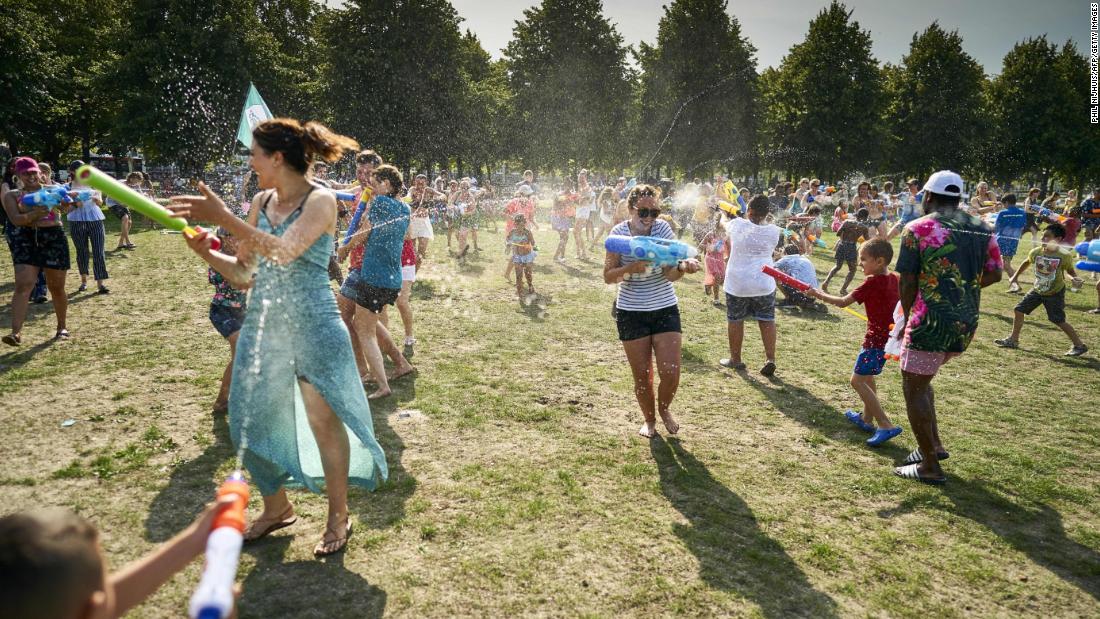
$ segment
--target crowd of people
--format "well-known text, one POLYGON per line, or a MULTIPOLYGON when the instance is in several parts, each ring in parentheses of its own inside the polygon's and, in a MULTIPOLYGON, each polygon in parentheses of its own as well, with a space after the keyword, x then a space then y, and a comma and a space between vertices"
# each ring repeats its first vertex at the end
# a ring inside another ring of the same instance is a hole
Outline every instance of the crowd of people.
MULTIPOLYGON (((680 382, 682 325, 675 282, 701 272, 705 298, 726 312, 728 355, 717 364, 736 373, 748 371, 743 351, 746 321, 755 321, 763 344, 762 376, 778 372, 776 310, 825 312, 826 304, 846 308, 867 321, 849 381, 864 407, 843 414, 876 448, 903 433, 878 401, 876 380, 892 353, 898 357, 908 422, 917 446, 893 471, 900 477, 937 485, 947 481, 940 462, 950 457, 939 434, 932 382, 942 366, 966 351, 976 332, 982 290, 1009 274, 1009 291, 1018 292, 1020 274, 1033 266, 1036 284, 1017 304, 1011 334, 996 345, 1017 348, 1026 316, 1040 305, 1073 343, 1066 355, 1079 356, 1089 350, 1065 316, 1065 289, 1084 285, 1073 269, 1072 247, 1080 231, 1091 241, 1100 227, 1100 188, 1083 202, 1030 190, 1021 207, 1013 191, 997 196, 982 182, 967 200, 960 175, 942 170, 895 193, 892 183, 827 186, 816 179, 776 184, 771 191, 754 193, 717 174, 711 183, 593 179, 587 169, 544 189, 530 169, 506 193, 486 181, 419 174, 409 179, 373 151, 316 123, 274 118, 254 129, 249 173, 234 191, 221 192, 196 182, 194 195, 174 195, 167 206, 175 215, 217 227, 186 239, 189 246, 208 266, 211 324, 229 343, 231 355, 213 408, 228 415, 231 438, 263 499, 263 509, 243 534, 251 542, 297 522, 287 488, 302 487, 327 495, 329 515, 314 551, 319 558, 343 550, 352 531, 346 500, 349 484, 374 490, 389 474, 385 455, 375 436, 369 401, 393 395, 392 383, 416 373, 412 288, 438 233, 460 267, 480 246, 478 232, 503 217, 504 275, 521 300, 534 293, 533 268, 542 223, 557 234, 553 262, 565 264, 570 241, 577 261, 589 261, 604 237, 639 237, 695 247, 699 255, 668 262, 604 251, 603 280, 616 286, 613 314, 643 420, 638 435, 680 432, 672 407, 680 382), (327 179, 322 162, 335 162, 346 152, 355 152, 356 180, 344 184, 327 179), (811 254, 829 248, 823 238, 826 227, 835 233, 834 266, 819 285, 811 254), (390 331, 389 306, 397 307, 404 334, 403 347, 390 331), (1033 235, 1025 260, 1015 270, 1011 263, 1025 234, 1033 235), (835 296, 827 288, 845 266, 848 272, 835 296), (304 420, 313 440, 296 436, 304 420), (857 265, 864 278, 852 290, 857 265), (862 304, 866 317, 849 308, 862 304)), ((16 271, 8 346, 23 344, 22 327, 40 275, 54 304, 57 339, 68 339, 66 281, 70 236, 76 250, 82 293, 92 278, 100 294, 107 294, 105 207, 122 222, 116 251, 132 250, 130 210, 73 180, 60 188, 69 198, 54 207, 26 205, 22 197, 56 186, 49 168, 26 156, 12 161, 3 191, 5 234, 16 271)), ((86 594, 102 605, 113 588, 119 609, 131 607, 201 550, 200 533, 225 502, 212 506, 182 535, 120 575, 106 577, 90 525, 68 514, 21 514, 0 519, 0 546, 22 536, 27 554, 53 552, 84 573, 86 594)), ((138 172, 125 179, 134 190, 151 193, 147 180, 138 172)))

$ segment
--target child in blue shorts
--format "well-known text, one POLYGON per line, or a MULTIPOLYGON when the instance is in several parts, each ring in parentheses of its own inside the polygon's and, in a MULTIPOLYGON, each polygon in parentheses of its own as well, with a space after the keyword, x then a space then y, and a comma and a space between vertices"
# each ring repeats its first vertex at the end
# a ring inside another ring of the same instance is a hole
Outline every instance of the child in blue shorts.
MULTIPOLYGON (((1008 193, 1002 196, 1001 201, 1005 208, 997 213, 994 228, 997 243, 1003 260, 1005 273, 1011 278, 1015 271, 1012 266, 1011 261, 1017 252, 1019 241, 1027 224, 1027 213, 1021 208, 1016 206, 1017 198, 1014 193, 1008 193)), ((1019 286, 1011 283, 1009 292, 1019 292, 1019 286)))
POLYGON ((843 297, 830 295, 819 289, 811 289, 805 293, 833 305, 844 308, 855 302, 864 304, 867 314, 867 328, 860 353, 857 357, 850 381, 851 385, 863 401, 864 409, 862 414, 849 410, 844 414, 847 419, 862 430, 873 435, 866 442, 868 446, 876 447, 901 434, 902 428, 891 423, 879 401, 874 377, 881 373, 886 360, 885 347, 891 332, 894 311, 899 299, 899 278, 888 270, 893 257, 893 247, 886 239, 879 238, 863 243, 858 254, 860 266, 865 277, 865 282, 843 297))

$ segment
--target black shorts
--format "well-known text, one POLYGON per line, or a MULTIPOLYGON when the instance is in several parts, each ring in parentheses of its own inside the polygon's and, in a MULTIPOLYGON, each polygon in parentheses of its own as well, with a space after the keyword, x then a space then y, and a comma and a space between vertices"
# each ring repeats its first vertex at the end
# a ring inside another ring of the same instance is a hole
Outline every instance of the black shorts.
POLYGON ((375 313, 380 313, 386 305, 394 305, 401 291, 400 288, 395 289, 375 287, 362 280, 357 270, 352 270, 345 279, 340 291, 342 295, 359 305, 375 313))
POLYGON ((68 239, 62 226, 39 228, 27 226, 15 226, 10 236, 10 248, 14 265, 28 265, 41 268, 65 271, 70 270, 70 255, 68 239))
POLYGON ((245 308, 236 308, 224 305, 220 305, 212 303, 210 307, 209 316, 210 321, 221 336, 228 339, 231 335, 237 332, 242 328, 246 312, 245 308))
POLYGON ((109 208, 112 213, 121 220, 125 217, 130 216, 130 210, 126 207, 120 204, 110 204, 109 208))
POLYGON ((858 258, 858 247, 855 242, 847 241, 839 241, 836 247, 835 255, 836 265, 849 264, 854 264, 858 258))
POLYGON ((656 310, 650 311, 640 311, 622 310, 613 305, 612 312, 615 319, 620 341, 628 341, 668 332, 681 332, 681 323, 678 305, 674 305, 656 310))
POLYGON ((1050 295, 1041 295, 1033 290, 1027 293, 1016 306, 1014 309, 1026 315, 1028 315, 1040 305, 1044 306, 1048 319, 1055 324, 1060 324, 1066 321, 1065 309, 1065 287, 1058 292, 1050 295))
POLYGON ((1035 214, 1030 212, 1026 213, 1026 223, 1024 228, 1024 232, 1039 231, 1039 224, 1035 214))

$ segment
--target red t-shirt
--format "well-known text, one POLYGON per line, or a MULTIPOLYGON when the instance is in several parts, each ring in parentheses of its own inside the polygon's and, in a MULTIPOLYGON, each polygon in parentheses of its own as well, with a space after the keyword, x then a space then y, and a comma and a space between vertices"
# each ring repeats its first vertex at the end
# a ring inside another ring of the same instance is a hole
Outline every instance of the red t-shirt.
POLYGON ((1067 217, 1062 223, 1066 231, 1065 237, 1063 241, 1066 244, 1073 245, 1077 245, 1077 236, 1082 224, 1081 220, 1079 218, 1071 217, 1067 217))
POLYGON ((869 277, 858 287, 852 292, 853 298, 858 302, 864 305, 868 319, 867 329, 862 346, 866 349, 883 349, 887 343, 893 320, 894 311, 899 299, 899 277, 893 273, 888 273, 883 275, 873 275, 869 277))
POLYGON ((401 257, 401 266, 416 266, 416 261, 415 244, 413 239, 404 239, 401 257))

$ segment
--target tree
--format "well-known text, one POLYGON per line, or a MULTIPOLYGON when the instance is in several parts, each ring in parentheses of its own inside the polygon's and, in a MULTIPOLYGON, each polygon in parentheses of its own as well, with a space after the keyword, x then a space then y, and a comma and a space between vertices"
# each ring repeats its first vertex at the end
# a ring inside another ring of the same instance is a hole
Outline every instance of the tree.
POLYGON ((610 166, 623 163, 623 129, 629 117, 633 97, 623 38, 602 13, 600 0, 543 0, 541 5, 524 11, 524 20, 517 22, 504 55, 508 62, 509 80, 514 96, 515 115, 512 128, 520 139, 518 153, 526 165, 564 169, 577 165, 610 166))
POLYGON ((924 32, 914 35, 909 50, 898 67, 884 67, 887 98, 885 120, 888 136, 887 151, 890 155, 889 169, 906 171, 923 175, 942 169, 962 170, 972 168, 971 155, 978 149, 988 146, 983 127, 984 108, 982 94, 984 73, 979 63, 962 49, 962 40, 957 31, 947 32, 934 21, 924 32))
POLYGON ((812 20, 806 38, 791 48, 778 69, 762 76, 764 113, 764 132, 767 143, 765 159, 790 172, 819 174, 832 179, 849 172, 873 170, 879 164, 882 141, 880 117, 884 100, 879 67, 871 52, 870 32, 861 29, 845 6, 835 0, 812 20))
POLYGON ((1067 93, 1056 68, 1057 46, 1049 43, 1044 35, 1017 44, 1005 55, 1001 73, 991 81, 988 97, 990 114, 996 133, 998 147, 991 157, 1001 180, 1007 181, 1024 176, 1031 180, 1038 179, 1044 191, 1062 141, 1067 138, 1067 127, 1061 125, 1066 115, 1057 112, 1067 103, 1063 98, 1067 93))
POLYGON ((405 166, 417 160, 426 168, 435 162, 445 162, 459 150, 460 142, 453 130, 456 113, 464 109, 467 87, 462 68, 462 41, 458 26, 460 18, 447 0, 351 0, 343 9, 334 13, 325 28, 325 87, 321 99, 332 112, 333 128, 358 138, 365 146, 377 149, 386 158, 405 166))
POLYGON ((1086 121, 1085 114, 1089 107, 1090 92, 1088 60, 1078 50, 1072 41, 1067 41, 1057 55, 1054 66, 1062 93, 1060 100, 1062 104, 1055 112, 1058 116, 1057 122, 1063 133, 1053 157, 1053 167, 1068 187, 1077 189, 1081 196, 1086 190, 1086 185, 1100 180, 1100 125, 1086 121))
POLYGON ((143 148, 147 156, 177 162, 191 172, 202 168, 209 162, 225 158, 237 150, 235 136, 240 110, 250 80, 270 88, 267 94, 274 113, 286 115, 309 110, 306 65, 311 57, 303 51, 312 46, 305 28, 314 6, 310 0, 225 0, 217 3, 198 0, 134 0, 128 25, 127 46, 114 82, 125 96, 116 123, 120 131, 119 141, 143 148), (277 37, 267 26, 280 29, 277 37))
POLYGON ((35 153, 57 166, 60 157, 75 142, 79 142, 83 158, 89 158, 92 147, 111 129, 110 119, 118 99, 107 78, 119 61, 118 44, 122 30, 121 14, 125 9, 125 2, 93 2, 89 0, 38 0, 28 3, 4 3, 0 8, 0 50, 0 85, 5 93, 5 103, 0 110, 0 138, 6 139, 14 152, 24 150, 35 153))
POLYGON ((650 153, 650 164, 675 166, 689 174, 718 168, 743 167, 756 163, 756 91, 755 48, 742 37, 738 21, 728 15, 726 0, 677 0, 667 7, 660 22, 656 46, 641 45, 638 58, 643 70, 641 80, 641 153, 650 153))

